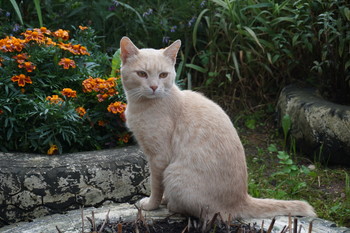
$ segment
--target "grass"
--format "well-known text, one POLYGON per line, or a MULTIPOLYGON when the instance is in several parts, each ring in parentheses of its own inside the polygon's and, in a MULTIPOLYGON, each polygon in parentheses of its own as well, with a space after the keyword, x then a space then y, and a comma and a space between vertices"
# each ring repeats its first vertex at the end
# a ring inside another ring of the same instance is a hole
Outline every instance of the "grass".
POLYGON ((350 227, 350 179, 349 177, 350 169, 345 167, 335 167, 325 166, 314 160, 314 156, 307 156, 293 152, 298 145, 293 144, 291 149, 285 146, 285 141, 282 130, 280 132, 273 123, 273 114, 263 113, 260 111, 256 114, 247 114, 236 121, 236 126, 238 130, 246 151, 248 171, 249 173, 249 192, 253 197, 287 199, 298 199, 308 201, 316 210, 318 217, 332 221, 341 226, 350 227), (254 127, 247 127, 247 121, 253 117, 256 121, 254 127))

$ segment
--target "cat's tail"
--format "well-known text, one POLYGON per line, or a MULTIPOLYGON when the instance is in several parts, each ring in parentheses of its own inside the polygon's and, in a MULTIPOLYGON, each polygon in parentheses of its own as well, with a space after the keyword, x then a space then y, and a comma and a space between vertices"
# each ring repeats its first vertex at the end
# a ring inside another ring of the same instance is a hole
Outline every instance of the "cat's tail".
POLYGON ((240 217, 245 218, 271 218, 280 215, 303 216, 316 217, 316 214, 312 206, 306 202, 302 201, 289 201, 270 199, 262 199, 254 198, 248 195, 246 201, 245 206, 242 206, 241 215, 240 217))

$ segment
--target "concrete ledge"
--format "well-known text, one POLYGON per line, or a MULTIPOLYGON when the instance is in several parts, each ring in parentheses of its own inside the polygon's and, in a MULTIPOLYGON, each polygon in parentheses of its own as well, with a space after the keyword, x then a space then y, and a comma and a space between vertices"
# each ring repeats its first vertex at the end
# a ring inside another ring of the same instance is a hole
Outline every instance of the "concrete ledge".
POLYGON ((119 203, 136 201, 145 195, 149 195, 148 182, 149 173, 146 161, 142 153, 137 146, 131 146, 125 148, 108 150, 84 152, 52 156, 32 154, 12 153, 0 153, 0 227, 4 225, 20 221, 28 221, 48 214, 61 213, 68 210, 79 209, 82 205, 87 206, 98 206, 107 201, 111 201, 119 203))
MULTIPOLYGON (((73 210, 64 215, 57 215, 47 216, 34 220, 33 222, 27 223, 22 222, 1 228, 0 232, 5 233, 19 232, 26 233, 57 233, 56 226, 64 233, 78 233, 82 232, 82 219, 81 210, 73 210)), ((133 205, 127 204, 112 204, 97 208, 88 208, 84 210, 84 232, 91 232, 91 225, 85 216, 91 217, 94 210, 94 215, 97 225, 103 222, 109 210, 109 218, 110 222, 116 221, 121 218, 126 221, 132 221, 136 219, 138 211, 133 205)), ((302 224, 301 233, 307 233, 309 229, 309 223, 313 221, 313 232, 322 233, 341 233, 350 232, 350 229, 342 227, 337 227, 334 223, 320 219, 306 218, 298 218, 298 227, 302 224)), ((175 220, 186 220, 186 218, 180 215, 174 215, 165 208, 163 207, 154 211, 144 211, 142 212, 146 220, 156 220, 168 218, 175 220)), ((284 226, 288 226, 289 221, 288 217, 277 217, 272 233, 280 233, 284 226)), ((244 219, 243 222, 252 224, 257 223, 257 226, 262 226, 262 221, 264 221, 264 229, 267 230, 271 223, 271 219, 244 219)))
POLYGON ((316 89, 308 88, 299 88, 293 84, 284 88, 280 94, 277 106, 278 119, 281 124, 283 115, 288 114, 291 118, 292 122, 291 135, 297 139, 297 147, 302 149, 305 152, 313 159, 321 160, 323 162, 350 166, 350 106, 340 105, 324 100, 318 93, 316 89))

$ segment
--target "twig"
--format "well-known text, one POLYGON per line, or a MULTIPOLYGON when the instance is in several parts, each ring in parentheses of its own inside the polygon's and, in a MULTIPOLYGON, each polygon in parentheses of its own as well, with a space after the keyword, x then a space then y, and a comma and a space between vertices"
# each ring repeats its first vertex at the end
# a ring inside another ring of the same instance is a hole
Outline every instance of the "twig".
POLYGON ((264 229, 264 220, 262 220, 261 229, 261 233, 263 233, 264 229))
POLYGON ((292 222, 291 213, 289 213, 288 219, 288 223, 289 233, 292 233, 292 222))
POLYGON ((83 206, 80 207, 81 211, 82 225, 82 233, 84 233, 84 215, 83 206))
POLYGON ((116 233, 122 233, 122 224, 120 223, 118 223, 117 228, 118 228, 118 232, 116 233))
POLYGON ((269 227, 267 231, 267 233, 271 233, 276 220, 277 219, 273 218, 269 227))
MULTIPOLYGON (((109 218, 109 216, 110 208, 107 213, 106 217, 99 231, 98 232, 98 233, 102 233, 103 228, 104 230, 105 225, 107 222, 109 218)), ((119 232, 119 227, 118 230, 119 232)))
POLYGON ((299 229, 298 233, 301 233, 302 225, 299 225, 299 229))
POLYGON ((287 231, 288 227, 285 225, 280 233, 284 233, 286 229, 287 231))
POLYGON ((96 232, 97 231, 95 219, 94 215, 94 211, 92 211, 92 223, 93 231, 96 232))
POLYGON ((298 219, 296 218, 294 218, 293 232, 294 233, 299 233, 297 232, 298 228, 298 219))
POLYGON ((62 233, 59 229, 57 225, 56 227, 57 231, 60 233, 62 233))
POLYGON ((312 233, 313 223, 314 220, 310 222, 309 227, 308 233, 312 233))

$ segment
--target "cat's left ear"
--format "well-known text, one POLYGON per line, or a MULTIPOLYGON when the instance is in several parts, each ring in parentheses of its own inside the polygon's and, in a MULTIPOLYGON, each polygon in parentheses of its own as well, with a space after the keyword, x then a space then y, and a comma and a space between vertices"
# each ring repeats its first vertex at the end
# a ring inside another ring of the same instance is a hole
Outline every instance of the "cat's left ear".
POLYGON ((169 57, 173 62, 174 63, 176 63, 176 60, 177 54, 181 46, 181 40, 176 40, 176 41, 171 44, 171 45, 166 48, 165 48, 164 52, 163 52, 165 56, 169 57))

